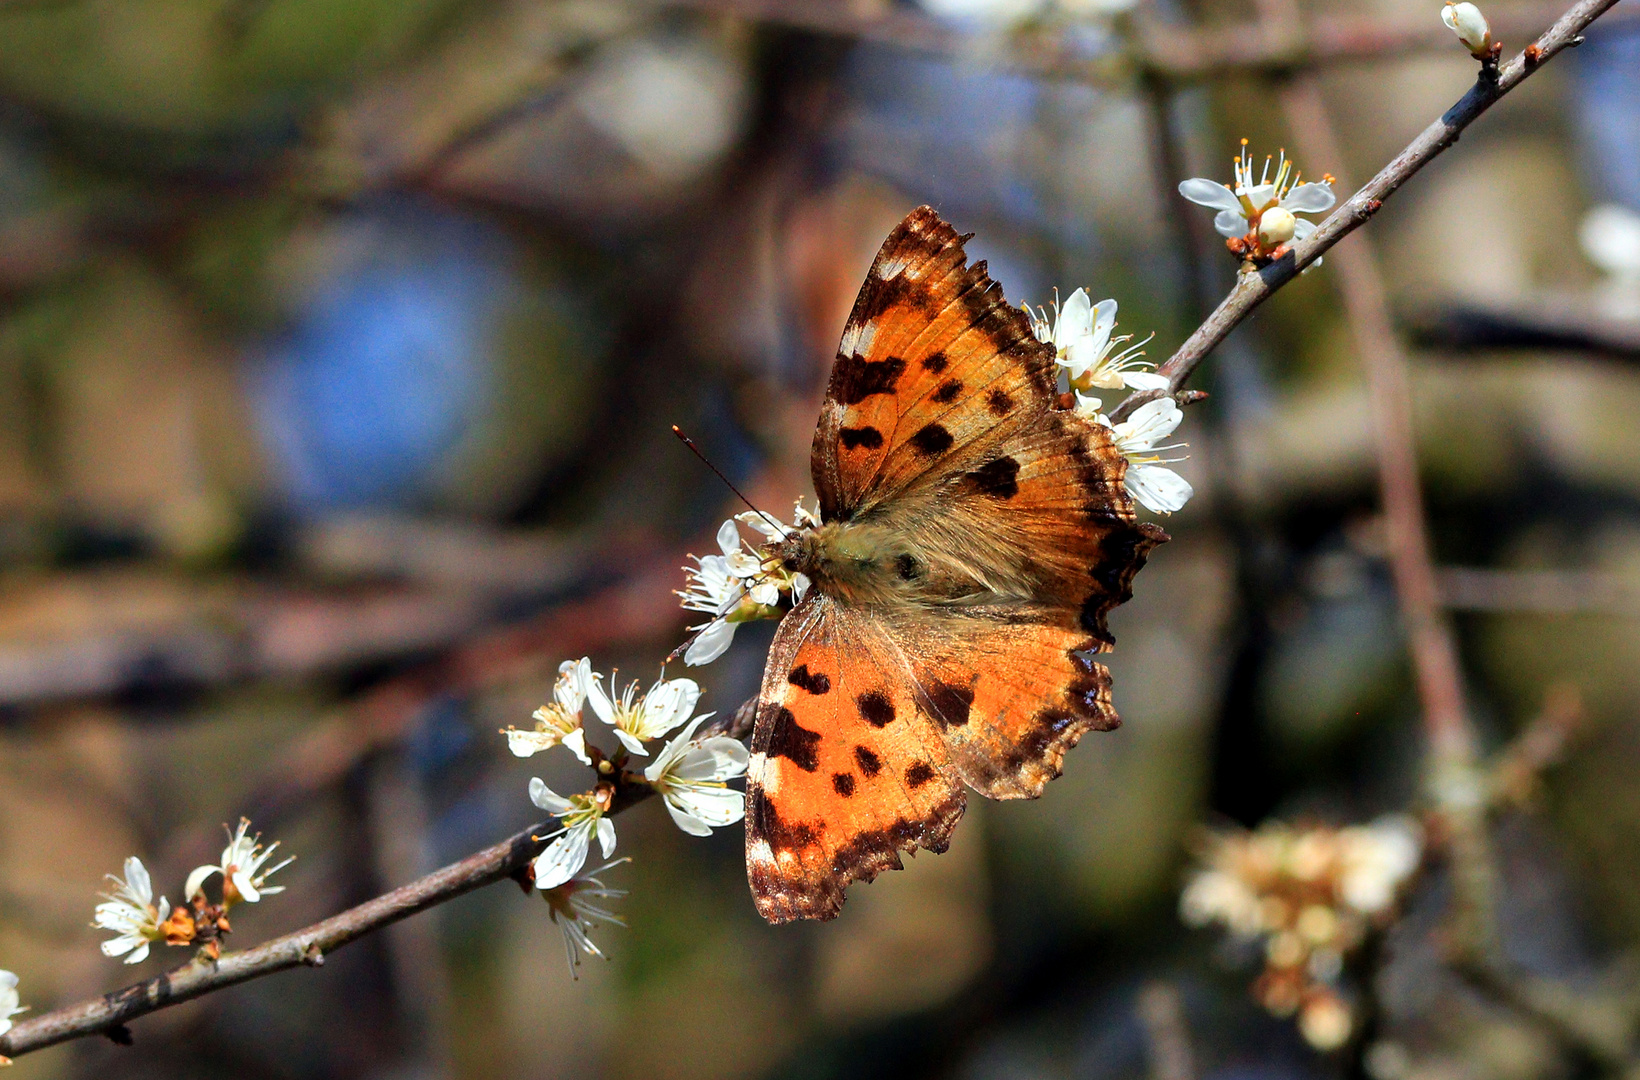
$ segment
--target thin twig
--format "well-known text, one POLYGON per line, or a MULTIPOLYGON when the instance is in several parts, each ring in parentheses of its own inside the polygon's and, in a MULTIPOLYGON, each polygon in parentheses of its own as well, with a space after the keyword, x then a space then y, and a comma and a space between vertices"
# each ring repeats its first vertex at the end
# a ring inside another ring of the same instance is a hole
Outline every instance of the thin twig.
MULTIPOLYGON (((57 1009, 20 1022, 0 1039, 0 1056, 15 1057, 73 1039, 102 1034, 126 1040, 125 1024, 130 1020, 248 980, 301 966, 321 966, 326 955, 361 937, 470 892, 510 878, 520 879, 533 859, 543 850, 546 842, 535 838, 554 831, 549 823, 532 826, 495 845, 337 915, 242 952, 226 952, 215 962, 198 957, 181 967, 100 997, 57 1009)), ((617 777, 616 796, 608 813, 620 813, 653 795, 653 788, 617 777)))
MULTIPOLYGON (((1503 66, 1495 82, 1480 78, 1467 94, 1327 218, 1310 238, 1293 246, 1293 254, 1255 272, 1242 273, 1231 293, 1158 371, 1169 378, 1169 392, 1177 394, 1204 358, 1250 313, 1286 283, 1380 211, 1384 202, 1426 165, 1456 142, 1463 129, 1562 50, 1579 43, 1583 31, 1619 0, 1579 0, 1530 47, 1503 66)), ((1131 395, 1110 414, 1113 420, 1122 420, 1140 405, 1164 392, 1150 391, 1131 395)))
POLYGON ((331 918, 244 951, 224 953, 215 963, 200 957, 179 968, 100 997, 64 1007, 18 1022, 0 1041, 0 1055, 15 1057, 76 1038, 117 1031, 132 1019, 255 978, 303 965, 320 966, 327 954, 367 934, 476 889, 501 881, 522 870, 545 846, 531 838, 548 829, 539 824, 478 853, 331 918))

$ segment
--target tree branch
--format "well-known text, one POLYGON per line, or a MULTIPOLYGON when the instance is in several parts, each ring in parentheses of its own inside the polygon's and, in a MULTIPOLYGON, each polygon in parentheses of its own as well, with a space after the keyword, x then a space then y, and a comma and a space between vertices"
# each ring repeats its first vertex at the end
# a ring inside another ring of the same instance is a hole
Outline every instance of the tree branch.
MULTIPOLYGON (((1496 82, 1481 77, 1466 95, 1327 218, 1310 238, 1294 246, 1293 254, 1262 269, 1242 273, 1231 293, 1158 371, 1169 379, 1169 392, 1177 394, 1204 358, 1261 303, 1349 234, 1371 219, 1397 190, 1436 157, 1456 142, 1462 130, 1559 52, 1580 42, 1582 32, 1618 0, 1580 0, 1561 16, 1537 41, 1502 67, 1496 82)), ((1140 405, 1161 395, 1164 391, 1149 391, 1131 395, 1110 414, 1118 422, 1140 405)))
POLYGON ((476 854, 326 920, 243 951, 224 953, 215 963, 198 957, 181 967, 111 993, 22 1020, 0 1039, 0 1055, 15 1057, 73 1039, 98 1034, 115 1033, 130 1020, 245 981, 303 965, 321 966, 325 955, 365 935, 427 909, 516 874, 543 849, 544 844, 531 839, 549 828, 538 824, 476 854))
MULTIPOLYGON (((541 822, 497 844, 328 919, 241 952, 225 952, 215 963, 198 956, 180 967, 94 999, 56 1009, 16 1023, 9 1033, 0 1037, 0 1057, 15 1057, 77 1038, 104 1033, 118 1039, 128 1037, 122 1030, 127 1021, 242 982, 300 966, 321 967, 327 954, 359 938, 475 890, 519 875, 545 847, 545 841, 534 839, 554 831, 550 824, 541 822)), ((651 797, 655 790, 645 784, 626 782, 617 774, 615 798, 608 813, 617 814, 651 797)))

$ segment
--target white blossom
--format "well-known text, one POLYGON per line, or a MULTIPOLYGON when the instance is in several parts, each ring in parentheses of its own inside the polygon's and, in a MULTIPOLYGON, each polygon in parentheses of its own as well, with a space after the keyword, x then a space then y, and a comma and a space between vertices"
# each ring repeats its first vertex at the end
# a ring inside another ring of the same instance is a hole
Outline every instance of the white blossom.
POLYGON ((1156 513, 1172 513, 1182 508, 1193 494, 1193 486, 1166 465, 1180 459, 1163 459, 1154 451, 1180 448, 1184 445, 1157 447, 1157 443, 1173 434, 1184 416, 1172 397, 1164 397, 1148 402, 1136 409, 1129 420, 1112 425, 1105 415, 1096 412, 1097 400, 1078 394, 1077 411, 1110 428, 1116 448, 1128 461, 1125 484, 1131 496, 1142 505, 1156 513))
POLYGON ((106 876, 116 887, 112 893, 100 894, 105 901, 95 908, 93 926, 114 932, 117 936, 100 944, 102 952, 110 958, 126 956, 125 964, 139 963, 148 956, 151 943, 165 937, 161 927, 170 913, 170 906, 163 896, 155 905, 150 875, 138 857, 132 855, 124 863, 124 879, 114 875, 106 876))
POLYGON ((1490 27, 1485 17, 1475 4, 1467 2, 1458 3, 1448 0, 1442 11, 1442 19, 1445 25, 1454 32, 1473 55, 1481 59, 1489 56, 1492 46, 1490 27))
POLYGON ((1046 310, 1026 311, 1037 339, 1055 347, 1057 365, 1066 370, 1072 388, 1081 392, 1097 388, 1142 390, 1163 389, 1168 385, 1166 378, 1144 368, 1151 366, 1140 359, 1143 347, 1151 338, 1113 354, 1113 350, 1133 339, 1131 335, 1114 336, 1118 306, 1114 299, 1105 299, 1094 305, 1085 289, 1077 288, 1061 306, 1056 299, 1054 319, 1050 321, 1046 310))
POLYGON ((1640 319, 1640 214, 1625 205, 1605 204, 1594 208, 1584 218, 1579 231, 1580 244, 1588 258, 1608 276, 1601 284, 1597 293, 1597 301, 1609 316, 1618 319, 1640 319))
POLYGON ((1260 243, 1259 254, 1269 255, 1273 249, 1290 240, 1304 240, 1316 231, 1316 223, 1295 215, 1328 211, 1336 202, 1329 175, 1319 182, 1304 183, 1283 151, 1277 158, 1267 157, 1255 183, 1253 161, 1247 150, 1247 140, 1243 139, 1241 152, 1233 162, 1234 182, 1231 187, 1210 179, 1195 178, 1182 181, 1178 190, 1187 200, 1218 211, 1213 224, 1220 235, 1235 241, 1253 233, 1260 243), (1264 215, 1272 213, 1272 220, 1265 224, 1264 215))
POLYGON ((517 757, 528 757, 557 745, 564 745, 584 764, 591 765, 591 760, 586 751, 585 734, 582 725, 582 710, 590 692, 597 689, 601 676, 591 671, 590 658, 583 657, 580 661, 563 661, 553 692, 553 701, 537 709, 533 714, 537 726, 533 730, 505 729, 509 750, 517 757))
POLYGON ((1389 908, 1400 889, 1418 867, 1422 853, 1421 833, 1413 820, 1392 814, 1370 824, 1343 829, 1338 833, 1339 895, 1343 901, 1364 915, 1374 915, 1389 908))
POLYGON ((685 832, 697 836, 709 835, 712 829, 730 825, 744 817, 744 794, 728 787, 726 781, 744 775, 749 759, 746 747, 737 740, 722 736, 696 741, 694 735, 704 716, 695 720, 676 738, 667 744, 644 774, 645 778, 662 796, 675 823, 685 832))
POLYGON ((565 798, 554 793, 538 778, 532 778, 529 787, 530 800, 538 807, 556 816, 562 827, 548 836, 553 840, 534 862, 535 884, 543 890, 552 889, 574 878, 584 866, 592 838, 596 835, 603 858, 607 859, 616 847, 615 824, 604 814, 608 807, 606 788, 565 798))
POLYGON ((709 663, 723 654, 732 642, 737 625, 727 618, 748 594, 744 582, 729 571, 727 559, 719 554, 695 558, 697 567, 685 567, 688 589, 678 593, 685 609, 709 613, 712 617, 707 622, 691 627, 696 633, 684 655, 686 665, 697 666, 709 663))
MULTIPOLYGON (((780 596, 789 591, 795 603, 801 601, 811 584, 805 575, 786 570, 778 560, 746 549, 735 518, 725 521, 716 535, 721 554, 703 557, 691 556, 698 565, 685 568, 688 588, 678 594, 685 609, 709 613, 713 618, 689 628, 696 633, 684 654, 685 665, 698 666, 712 662, 728 649, 738 623, 779 616, 780 596)), ((742 513, 737 519, 762 534, 768 544, 780 543, 789 533, 818 525, 819 520, 798 502, 794 526, 789 527, 760 512, 742 513)))
POLYGON ((550 917, 561 929, 566 950, 566 955, 572 977, 577 978, 581 954, 605 958, 604 954, 591 939, 590 934, 599 921, 625 927, 625 921, 602 905, 603 901, 625 897, 626 891, 606 887, 598 875, 630 859, 622 858, 578 874, 562 884, 541 892, 550 909, 550 917))
POLYGON ((642 742, 662 737, 689 720, 700 697, 700 688, 693 680, 681 678, 672 680, 659 679, 642 697, 637 697, 638 683, 630 683, 618 700, 612 701, 595 682, 590 688, 589 699, 594 712, 605 722, 613 726, 617 737, 631 754, 648 756, 642 742))
POLYGON ((1260 899, 1241 878, 1219 869, 1209 869, 1196 873, 1190 880, 1180 897, 1180 915, 1186 924, 1195 927, 1203 927, 1215 922, 1221 923, 1238 936, 1248 938, 1257 936, 1263 929, 1260 899))
POLYGON ((249 836, 250 820, 242 817, 235 832, 229 834, 229 845, 223 850, 219 864, 196 867, 190 874, 185 885, 185 897, 191 899, 202 891, 203 884, 214 874, 223 875, 223 898, 225 907, 239 901, 257 903, 263 895, 271 895, 284 891, 284 886, 269 886, 265 884, 267 878, 293 861, 293 856, 264 871, 263 866, 279 846, 278 841, 263 849, 259 843, 260 834, 249 836))
POLYGON ((6 970, 0 970, 0 1036, 6 1035, 13 1025, 12 1017, 27 1010, 19 1005, 20 999, 17 989, 18 975, 6 970))

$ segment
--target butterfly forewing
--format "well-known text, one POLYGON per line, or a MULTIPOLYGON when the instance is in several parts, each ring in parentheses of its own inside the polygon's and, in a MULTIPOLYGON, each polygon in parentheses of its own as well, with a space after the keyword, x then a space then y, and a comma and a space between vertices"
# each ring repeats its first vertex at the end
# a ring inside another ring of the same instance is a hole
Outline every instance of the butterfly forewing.
POLYGON ((984 461, 987 448, 1027 424, 1032 413, 1048 408, 1054 398, 1053 350, 1036 340, 1023 313, 1009 305, 982 263, 967 266, 962 237, 927 206, 913 212, 886 238, 850 315, 833 369, 814 442, 813 469, 823 519, 849 518, 929 475, 932 462, 984 461))

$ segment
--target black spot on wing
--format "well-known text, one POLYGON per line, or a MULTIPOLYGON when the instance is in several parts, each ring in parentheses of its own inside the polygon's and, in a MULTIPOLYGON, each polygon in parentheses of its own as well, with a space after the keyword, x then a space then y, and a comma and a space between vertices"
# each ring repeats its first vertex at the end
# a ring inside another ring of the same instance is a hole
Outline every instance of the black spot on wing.
POLYGON ((813 695, 822 695, 830 691, 831 685, 830 679, 826 674, 819 672, 810 672, 806 664, 799 666, 791 671, 788 677, 789 683, 802 689, 813 695))
POLYGON ((973 489, 981 494, 1004 500, 1010 499, 1019 493, 1017 479, 1020 469, 1018 462, 1012 457, 1005 456, 996 459, 966 474, 966 481, 973 489))
POLYGON ((882 447, 884 440, 882 434, 877 428, 868 425, 857 428, 842 427, 839 432, 839 438, 842 445, 848 449, 856 449, 862 447, 869 449, 876 449, 882 447))
POLYGON ((903 306, 926 311, 935 305, 930 285, 900 273, 886 279, 878 276, 875 266, 867 276, 850 317, 849 326, 862 325, 877 319, 890 310, 903 306))
POLYGON ((947 369, 949 362, 943 351, 937 351, 924 358, 921 362, 921 366, 926 370, 934 374, 939 374, 947 369))
POLYGON ((831 381, 831 396, 842 404, 852 406, 873 395, 892 393, 906 367, 905 361, 897 356, 875 361, 840 354, 835 361, 831 381))
POLYGON ((935 679, 926 692, 930 713, 936 721, 947 727, 965 725, 968 721, 975 694, 973 686, 960 686, 935 679))
POLYGON ((887 694, 879 690, 873 690, 857 696, 857 707, 863 719, 874 727, 883 728, 895 719, 895 709, 887 694))
POLYGON ((950 448, 954 442, 953 436, 939 423, 931 423, 919 430, 909 441, 912 446, 925 456, 934 456, 950 448))
POLYGON ((817 747, 821 739, 820 733, 800 727, 790 709, 777 706, 772 717, 766 754, 771 757, 785 757, 802 770, 813 773, 818 767, 817 747))
POLYGON ((748 793, 748 807, 747 814, 752 834, 766 840, 774 852, 789 851, 815 846, 820 842, 820 830, 810 823, 786 821, 761 789, 754 787, 748 793))
POLYGON ((906 783, 910 788, 915 789, 920 787, 932 780, 936 774, 933 768, 927 762, 917 762, 908 768, 905 774, 906 783))
POLYGON ((832 778, 833 787, 837 794, 845 798, 851 797, 855 793, 856 782, 854 776, 849 773, 835 773, 832 778))
POLYGON ((1000 418, 1009 414, 1015 408, 1015 402, 1007 393, 1000 389, 992 389, 987 397, 987 406, 992 415, 1000 418))
POLYGON ((931 397, 933 401, 943 404, 947 404, 953 401, 962 393, 964 386, 960 380, 950 379, 940 385, 931 397))
POLYGON ((881 759, 875 753, 865 746, 857 745, 854 749, 854 757, 862 773, 868 778, 876 776, 882 769, 881 759))

